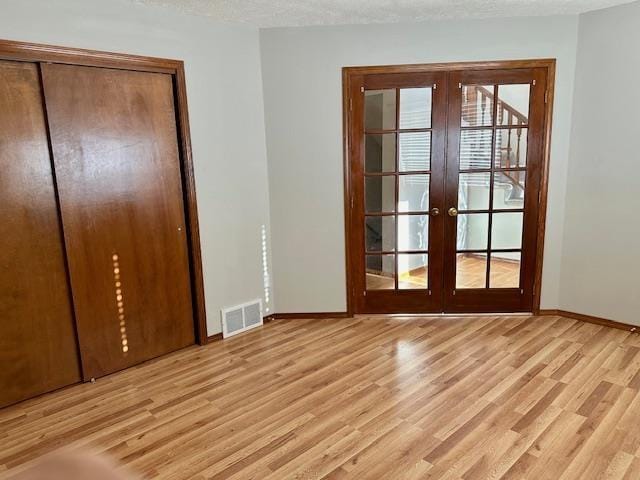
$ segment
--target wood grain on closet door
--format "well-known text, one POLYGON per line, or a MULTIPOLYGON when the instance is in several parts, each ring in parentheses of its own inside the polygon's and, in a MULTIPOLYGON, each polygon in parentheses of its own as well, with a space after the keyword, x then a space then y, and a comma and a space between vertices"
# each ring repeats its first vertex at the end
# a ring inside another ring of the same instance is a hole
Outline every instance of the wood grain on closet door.
POLYGON ((42 100, 38 68, 36 64, 0 61, 0 237, 3 243, 0 252, 0 407, 64 386, 77 382, 81 379, 71 303, 65 267, 63 242, 57 208, 42 100))
POLYGON ((53 64, 43 65, 43 79, 60 200, 85 379, 104 375, 195 343, 189 271, 189 264, 172 77, 164 74, 53 64))

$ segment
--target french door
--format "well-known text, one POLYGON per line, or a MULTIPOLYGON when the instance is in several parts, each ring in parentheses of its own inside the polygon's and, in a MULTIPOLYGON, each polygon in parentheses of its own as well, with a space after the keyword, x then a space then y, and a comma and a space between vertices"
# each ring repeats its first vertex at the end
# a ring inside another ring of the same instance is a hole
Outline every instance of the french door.
POLYGON ((532 311, 534 302, 540 215, 539 208, 545 151, 545 103, 548 69, 544 67, 493 68, 447 67, 397 72, 396 68, 346 69, 348 163, 347 174, 347 235, 349 292, 353 310, 360 313, 503 312, 532 311))

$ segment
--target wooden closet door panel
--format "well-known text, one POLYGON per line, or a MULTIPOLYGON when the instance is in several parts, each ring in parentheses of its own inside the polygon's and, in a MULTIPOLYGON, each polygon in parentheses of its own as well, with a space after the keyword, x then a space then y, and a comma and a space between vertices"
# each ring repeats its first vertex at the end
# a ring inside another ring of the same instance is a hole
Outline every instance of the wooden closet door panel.
POLYGON ((0 250, 0 370, 0 407, 67 385, 80 381, 80 371, 70 294, 68 289, 63 244, 56 201, 42 100, 38 68, 36 64, 0 61, 0 236, 2 243, 0 250))
POLYGON ((60 200, 85 379, 104 375, 195 343, 189 273, 189 264, 172 77, 164 74, 54 64, 43 66, 43 79, 60 200))

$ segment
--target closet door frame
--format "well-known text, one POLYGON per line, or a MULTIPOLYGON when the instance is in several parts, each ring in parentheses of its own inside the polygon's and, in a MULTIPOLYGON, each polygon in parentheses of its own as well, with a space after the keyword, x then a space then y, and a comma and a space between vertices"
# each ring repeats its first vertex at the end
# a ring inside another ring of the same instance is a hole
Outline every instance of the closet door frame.
POLYGON ((0 59, 37 63, 53 63, 168 74, 172 76, 173 80, 181 170, 184 195, 183 201, 187 223, 187 232, 192 300, 194 316, 194 329, 196 340, 202 346, 210 340, 207 335, 205 302, 198 218, 187 100, 184 62, 179 60, 150 57, 73 48, 4 40, 0 40, 0 59))
POLYGON ((551 137, 556 63, 556 59, 535 59, 531 60, 518 60, 397 65, 350 67, 342 68, 343 104, 343 135, 344 181, 345 245, 347 314, 351 316, 356 313, 358 294, 355 278, 358 267, 359 240, 354 233, 357 214, 354 209, 355 201, 354 181, 356 157, 358 151, 357 144, 361 141, 356 131, 352 128, 355 108, 361 106, 360 91, 356 86, 361 84, 363 75, 415 73, 480 71, 488 70, 528 69, 539 68, 546 69, 547 89, 545 95, 545 103, 543 137, 543 154, 539 192, 539 206, 537 218, 537 224, 533 289, 532 313, 539 314, 546 220, 551 137))

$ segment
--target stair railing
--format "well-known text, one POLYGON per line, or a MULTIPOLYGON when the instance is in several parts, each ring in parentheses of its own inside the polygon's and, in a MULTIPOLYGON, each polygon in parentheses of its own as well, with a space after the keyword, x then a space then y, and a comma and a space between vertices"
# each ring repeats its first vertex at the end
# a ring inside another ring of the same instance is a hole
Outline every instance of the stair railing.
MULTIPOLYGON (((523 126, 528 124, 528 120, 527 116, 505 101, 498 99, 497 104, 497 121, 498 125, 507 125, 511 127, 507 131, 507 147, 498 146, 500 157, 500 163, 506 168, 519 168, 523 166, 521 163, 521 150, 522 142, 523 126), (515 160, 512 165, 512 163, 512 152, 515 160), (512 138, 514 129, 516 138, 512 138), (506 123, 503 122, 506 115, 506 123)), ((494 93, 483 86, 474 86, 480 101, 483 124, 486 112, 486 106, 494 103, 494 93)), ((524 191, 524 187, 519 181, 520 172, 515 172, 503 171, 503 173, 514 189, 518 189, 524 191)), ((474 112, 478 111, 474 108, 474 112)))

